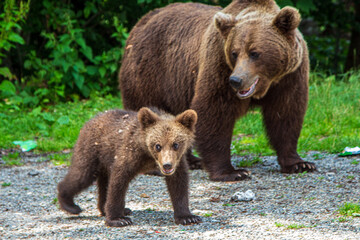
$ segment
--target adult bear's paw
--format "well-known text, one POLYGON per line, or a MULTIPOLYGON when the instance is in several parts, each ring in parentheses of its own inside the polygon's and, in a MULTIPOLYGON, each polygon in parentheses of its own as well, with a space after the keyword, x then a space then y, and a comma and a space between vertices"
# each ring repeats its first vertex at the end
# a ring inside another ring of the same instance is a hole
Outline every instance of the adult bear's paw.
POLYGON ((194 215, 190 215, 190 216, 179 217, 175 217, 175 223, 178 224, 187 225, 201 223, 202 221, 202 219, 198 216, 194 215))
POLYGON ((281 168, 281 172, 284 173, 290 173, 288 174, 297 173, 301 173, 306 171, 307 172, 311 172, 316 171, 316 166, 315 164, 311 162, 307 162, 303 161, 304 162, 301 162, 294 164, 290 166, 285 166, 281 168))
POLYGON ((120 218, 113 219, 109 220, 111 219, 106 219, 105 223, 106 223, 107 226, 114 227, 122 227, 126 226, 131 225, 133 224, 131 219, 128 217, 118 217, 120 218))
POLYGON ((250 172, 245 169, 238 169, 233 171, 229 173, 222 173, 220 174, 214 173, 210 175, 210 179, 213 181, 238 181, 248 179, 250 178, 250 172))

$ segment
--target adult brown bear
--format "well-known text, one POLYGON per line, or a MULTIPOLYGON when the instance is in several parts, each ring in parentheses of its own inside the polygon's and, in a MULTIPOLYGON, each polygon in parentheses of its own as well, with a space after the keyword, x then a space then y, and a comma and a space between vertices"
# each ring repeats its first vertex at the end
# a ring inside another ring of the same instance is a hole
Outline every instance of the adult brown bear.
POLYGON ((198 122, 196 126, 196 147, 202 158, 202 163, 213 181, 232 181, 245 178, 249 173, 243 169, 235 170, 230 161, 230 148, 233 129, 236 119, 246 114, 249 109, 257 106, 261 108, 265 126, 270 143, 276 151, 282 172, 291 173, 315 170, 315 165, 300 158, 297 152, 297 144, 307 106, 308 96, 308 75, 309 69, 308 52, 306 44, 297 28, 301 19, 297 10, 291 7, 279 8, 273 0, 235 0, 224 9, 217 7, 194 3, 174 4, 153 11, 144 16, 134 27, 129 36, 119 76, 119 81, 125 109, 137 110, 144 106, 157 106, 176 115, 188 108, 194 109, 198 115, 198 122))

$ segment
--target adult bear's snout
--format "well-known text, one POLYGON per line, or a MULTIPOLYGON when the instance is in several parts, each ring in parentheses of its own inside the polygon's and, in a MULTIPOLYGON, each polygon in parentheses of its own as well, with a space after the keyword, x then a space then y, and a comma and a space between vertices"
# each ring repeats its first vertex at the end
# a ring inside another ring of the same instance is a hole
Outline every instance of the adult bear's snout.
POLYGON ((231 87, 232 87, 237 90, 241 87, 243 83, 243 79, 237 76, 230 76, 229 80, 230 82, 231 87))

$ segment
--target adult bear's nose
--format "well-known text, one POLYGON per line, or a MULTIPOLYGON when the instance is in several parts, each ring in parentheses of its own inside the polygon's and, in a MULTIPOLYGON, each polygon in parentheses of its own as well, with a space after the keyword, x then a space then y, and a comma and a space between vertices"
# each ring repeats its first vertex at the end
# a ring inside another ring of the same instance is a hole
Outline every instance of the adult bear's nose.
POLYGON ((234 89, 238 90, 242 85, 242 80, 243 82, 242 78, 235 76, 230 76, 230 84, 234 89))

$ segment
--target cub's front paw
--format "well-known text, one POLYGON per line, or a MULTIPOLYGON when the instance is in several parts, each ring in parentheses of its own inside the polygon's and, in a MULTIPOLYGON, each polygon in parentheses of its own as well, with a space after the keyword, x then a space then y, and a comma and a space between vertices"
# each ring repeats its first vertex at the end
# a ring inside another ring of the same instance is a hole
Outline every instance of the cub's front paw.
POLYGON ((114 227, 122 227, 126 226, 131 225, 133 224, 130 218, 128 217, 122 217, 114 219, 109 220, 111 219, 106 219, 105 223, 107 226, 114 227))
POLYGON ((178 224, 187 225, 201 223, 202 221, 200 217, 195 215, 189 215, 191 216, 179 217, 175 217, 175 223, 178 224))

